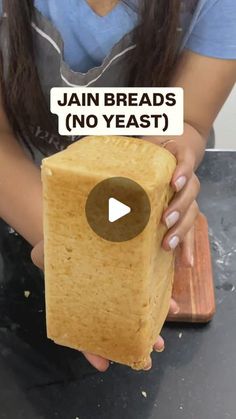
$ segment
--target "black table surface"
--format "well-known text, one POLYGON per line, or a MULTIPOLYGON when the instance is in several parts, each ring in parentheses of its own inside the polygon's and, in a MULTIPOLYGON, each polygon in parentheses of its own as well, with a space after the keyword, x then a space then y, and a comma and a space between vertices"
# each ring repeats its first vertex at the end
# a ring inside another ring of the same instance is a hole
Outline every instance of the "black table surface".
POLYGON ((90 366, 80 353, 54 344, 45 338, 45 319, 43 285, 43 276, 29 261, 29 246, 1 221, 0 226, 0 415, 0 419, 92 419, 96 418, 107 419, 225 419, 236 419, 236 260, 236 152, 208 151, 198 173, 203 184, 199 200, 201 209, 208 216, 217 303, 217 312, 212 322, 207 325, 168 324, 164 327, 163 334, 166 341, 166 351, 161 354, 153 353, 153 369, 149 372, 136 372, 124 366, 112 364, 106 373, 99 373, 90 366), (25 291, 30 291, 28 298, 25 291))

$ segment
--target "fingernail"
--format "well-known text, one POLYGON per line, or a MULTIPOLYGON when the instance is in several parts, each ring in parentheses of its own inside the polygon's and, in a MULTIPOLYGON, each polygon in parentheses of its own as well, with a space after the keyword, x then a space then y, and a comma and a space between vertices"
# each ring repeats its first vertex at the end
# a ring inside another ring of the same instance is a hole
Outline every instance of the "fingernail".
POLYGON ((192 268, 194 265, 194 257, 192 254, 190 261, 190 264, 192 268))
POLYGON ((184 187, 187 181, 187 178, 184 176, 182 176, 178 178, 175 183, 176 190, 179 191, 184 187))
POLYGON ((147 366, 143 368, 144 371, 148 371, 152 368, 152 364, 148 364, 147 366))
POLYGON ((180 312, 180 308, 181 307, 177 306, 175 311, 173 312, 174 314, 175 315, 179 313, 180 312))
POLYGON ((168 228, 168 229, 172 227, 172 226, 176 224, 176 223, 179 219, 180 217, 180 213, 178 211, 174 211, 168 215, 165 220, 166 224, 168 228))
POLYGON ((173 236, 169 241, 169 245, 170 249, 173 249, 171 250, 175 249, 178 245, 180 241, 179 237, 177 236, 173 236))
POLYGON ((156 348, 154 347, 155 352, 161 353, 162 352, 165 350, 165 346, 161 347, 163 348, 156 348))

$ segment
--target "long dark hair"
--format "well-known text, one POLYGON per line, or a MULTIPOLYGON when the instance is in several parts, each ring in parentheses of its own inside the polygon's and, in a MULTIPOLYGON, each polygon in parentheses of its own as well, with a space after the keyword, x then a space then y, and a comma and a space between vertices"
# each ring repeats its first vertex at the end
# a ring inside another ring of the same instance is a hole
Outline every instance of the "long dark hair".
MULTIPOLYGON (((48 109, 41 87, 34 58, 35 54, 31 22, 34 11, 34 0, 5 0, 4 7, 8 16, 6 20, 7 28, 7 37, 9 60, 9 65, 5 75, 4 70, 3 54, 1 52, 0 78, 4 105, 11 124, 16 134, 20 135, 29 144, 30 133, 29 126, 35 123, 50 132, 56 132, 55 122, 48 109)), ((140 20, 134 32, 134 40, 136 46, 127 64, 129 75, 129 86, 168 86, 178 55, 178 31, 181 0, 141 0, 140 20)), ((47 150, 41 151, 51 152, 48 144, 47 150)), ((35 144, 39 149, 41 144, 35 144)))

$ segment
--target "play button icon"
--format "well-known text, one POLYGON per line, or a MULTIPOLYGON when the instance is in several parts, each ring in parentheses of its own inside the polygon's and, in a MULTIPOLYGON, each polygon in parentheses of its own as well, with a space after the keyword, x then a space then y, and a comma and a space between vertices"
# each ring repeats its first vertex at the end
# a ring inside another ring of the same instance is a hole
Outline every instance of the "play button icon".
POLYGON ((114 198, 109 198, 109 205, 108 218, 110 222, 114 222, 123 217, 131 212, 131 208, 114 198))
POLYGON ((128 178, 122 177, 111 177, 100 182, 91 190, 87 198, 85 210, 88 223, 92 230, 99 236, 109 241, 116 242, 131 240, 143 231, 149 220, 151 211, 149 198, 144 189, 136 182, 128 178))

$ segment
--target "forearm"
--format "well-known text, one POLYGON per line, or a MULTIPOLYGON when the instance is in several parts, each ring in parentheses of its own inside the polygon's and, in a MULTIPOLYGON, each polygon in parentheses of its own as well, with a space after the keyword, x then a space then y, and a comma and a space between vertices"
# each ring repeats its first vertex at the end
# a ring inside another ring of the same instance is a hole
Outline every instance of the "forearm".
POLYGON ((25 154, 14 138, 12 134, 6 133, 1 133, 0 138, 0 216, 30 243, 34 245, 40 241, 43 237, 42 216, 42 191, 40 175, 40 171, 25 154))

